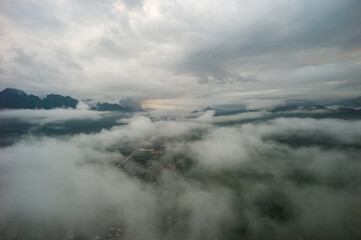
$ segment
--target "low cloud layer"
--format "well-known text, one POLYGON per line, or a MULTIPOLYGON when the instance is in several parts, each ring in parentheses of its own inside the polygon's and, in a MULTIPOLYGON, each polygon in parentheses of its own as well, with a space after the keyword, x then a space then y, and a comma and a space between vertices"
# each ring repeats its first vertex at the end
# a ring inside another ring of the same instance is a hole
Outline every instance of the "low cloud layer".
POLYGON ((37 110, 25 109, 19 109, 15 110, 0 110, 0 119, 6 120, 13 119, 31 123, 42 124, 58 122, 63 122, 69 120, 82 120, 80 119, 96 120, 100 119, 110 113, 99 112, 83 109, 55 109, 47 110, 41 109, 37 110))
POLYGON ((25 236, 30 239, 38 239, 56 235, 77 234, 93 238, 111 227, 121 230, 121 234, 129 239, 235 239, 242 237, 249 239, 326 239, 358 239, 361 235, 358 225, 361 218, 359 213, 360 205, 360 153, 361 121, 298 119, 277 119, 265 122, 223 127, 218 127, 199 121, 190 120, 164 121, 153 121, 145 116, 130 118, 127 125, 114 127, 96 134, 83 134, 59 138, 55 137, 27 137, 11 146, 0 149, 1 189, 0 232, 8 236, 25 236), (129 155, 129 149, 135 149, 140 146, 160 147, 164 152, 158 161, 151 162, 153 171, 157 172, 156 180, 146 181, 137 175, 145 169, 130 159, 120 170, 113 165, 129 155))
POLYGON ((235 122, 245 120, 256 119, 266 117, 271 115, 272 114, 266 111, 245 112, 237 114, 221 116, 214 116, 215 112, 214 110, 211 110, 196 118, 195 121, 200 122, 216 123, 231 122, 235 122))

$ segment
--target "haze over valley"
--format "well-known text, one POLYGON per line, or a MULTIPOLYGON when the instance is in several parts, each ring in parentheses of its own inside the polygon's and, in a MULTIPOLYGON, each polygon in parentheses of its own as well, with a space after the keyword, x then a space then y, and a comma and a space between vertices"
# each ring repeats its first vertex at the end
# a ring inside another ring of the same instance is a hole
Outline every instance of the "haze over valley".
POLYGON ((103 1, 33 0, 5 1, 0 2, 0 94, 0 240, 38 239, 81 240, 87 239, 148 240, 254 240, 361 239, 361 228, 361 43, 361 2, 357 0, 333 0, 219 1, 109 0, 103 1))

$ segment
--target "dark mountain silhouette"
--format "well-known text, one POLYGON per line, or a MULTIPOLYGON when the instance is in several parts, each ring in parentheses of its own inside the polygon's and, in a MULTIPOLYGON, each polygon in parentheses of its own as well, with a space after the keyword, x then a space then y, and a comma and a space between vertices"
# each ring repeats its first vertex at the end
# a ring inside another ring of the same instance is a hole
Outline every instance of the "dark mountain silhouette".
POLYGON ((272 109, 271 112, 275 113, 278 112, 297 111, 295 110, 307 111, 324 110, 328 109, 324 106, 320 105, 312 105, 300 106, 290 105, 286 105, 284 106, 279 106, 272 109))
POLYGON ((91 99, 84 100, 89 106, 91 106, 91 110, 102 111, 118 111, 133 112, 144 111, 140 104, 137 100, 129 98, 127 98, 122 100, 117 103, 97 102, 93 102, 93 100, 91 99))
POLYGON ((31 95, 27 95, 24 91, 17 89, 11 88, 7 88, 0 92, 0 109, 38 109, 69 108, 75 108, 79 101, 75 99, 68 96, 65 97, 60 95, 51 94, 46 96, 43 100, 37 96, 31 95))
POLYGON ((141 104, 136 100, 131 98, 127 98, 122 100, 119 102, 119 105, 125 109, 126 111, 131 112, 144 111, 144 110, 141 106, 141 104))
POLYGON ((94 110, 101 111, 125 111, 125 108, 121 106, 118 104, 102 103, 97 103, 95 107, 91 108, 94 110))
POLYGON ((32 95, 27 95, 24 91, 12 88, 6 88, 6 89, 0 92, 0 108, 7 108, 18 109, 22 108, 29 109, 33 109, 42 108, 42 101, 39 97, 32 95))
POLYGON ((63 108, 76 108, 77 105, 79 101, 69 96, 64 97, 64 96, 61 95, 52 94, 48 95, 43 100, 43 107, 44 109, 63 108))
MULTIPOLYGON (((0 92, 0 109, 43 109, 66 108, 76 108, 79 101, 69 96, 64 96, 56 94, 51 94, 47 95, 43 100, 37 96, 27 94, 23 91, 18 89, 12 88, 7 88, 0 92)), ((130 112, 143 111, 143 110, 138 102, 132 99, 126 99, 118 103, 96 103, 92 105, 91 110, 102 111, 121 111, 130 112)))
POLYGON ((330 104, 328 105, 336 105, 346 107, 352 107, 357 108, 361 107, 361 96, 356 98, 350 99, 349 99, 337 102, 330 104))

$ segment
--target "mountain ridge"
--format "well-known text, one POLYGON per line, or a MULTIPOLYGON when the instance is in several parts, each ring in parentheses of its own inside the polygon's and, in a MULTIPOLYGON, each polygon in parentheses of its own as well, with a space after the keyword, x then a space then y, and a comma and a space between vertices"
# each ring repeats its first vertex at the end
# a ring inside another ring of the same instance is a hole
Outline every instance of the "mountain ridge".
POLYGON ((357 108, 361 107, 361 96, 358 97, 335 102, 327 105, 336 105, 346 107, 355 107, 357 108))
MULTIPOLYGON (((40 97, 30 94, 29 95, 24 91, 19 89, 13 88, 6 88, 0 92, 0 109, 44 109, 48 110, 56 108, 70 108, 75 109, 80 101, 69 96, 64 96, 57 94, 48 94, 45 98, 41 99, 40 97)), ((131 101, 126 100, 124 104, 111 103, 97 102, 94 106, 90 106, 90 110, 101 111, 119 111, 134 112, 143 110, 140 105, 135 103, 131 101)))

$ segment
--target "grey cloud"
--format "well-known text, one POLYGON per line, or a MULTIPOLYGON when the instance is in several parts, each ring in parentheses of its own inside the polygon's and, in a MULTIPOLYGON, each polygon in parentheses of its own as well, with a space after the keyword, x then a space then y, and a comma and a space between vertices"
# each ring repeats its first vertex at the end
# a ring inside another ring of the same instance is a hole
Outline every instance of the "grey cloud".
POLYGON ((101 56, 113 59, 126 59, 132 57, 134 57, 144 50, 144 43, 141 42, 136 35, 126 24, 122 24, 117 28, 113 28, 108 31, 103 33, 101 37, 95 40, 89 41, 89 46, 82 55, 85 59, 88 58, 92 59, 101 56))
POLYGON ((11 49, 14 54, 12 62, 7 64, 7 68, 5 70, 4 75, 7 76, 7 83, 2 83, 4 88, 10 82, 15 82, 11 86, 17 87, 21 89, 24 82, 27 86, 27 88, 33 88, 35 83, 35 85, 54 82, 60 71, 60 69, 55 68, 52 66, 45 63, 40 59, 37 53, 25 51, 25 50, 20 48, 11 49))
POLYGON ((49 89, 56 89, 56 93, 64 93, 68 95, 74 90, 69 90, 69 86, 73 84, 72 80, 84 77, 84 72, 82 67, 74 58, 72 54, 65 50, 58 50, 52 53, 53 57, 49 59, 36 52, 26 50, 23 48, 16 48, 11 51, 13 58, 5 64, 6 66, 3 73, 0 85, 4 88, 10 86, 43 95, 49 94, 49 89))
POLYGON ((240 74, 236 73, 231 73, 220 69, 219 68, 217 72, 217 68, 215 65, 211 70, 204 73, 201 72, 199 75, 199 82, 202 84, 208 84, 215 85, 219 84, 232 85, 235 83, 243 83, 256 82, 258 81, 255 77, 251 76, 241 76, 240 74))
POLYGON ((10 18, 22 28, 25 29, 35 31, 41 30, 52 31, 57 31, 62 30, 66 27, 66 23, 59 18, 55 11, 57 7, 56 3, 47 1, 42 3, 34 1, 10 1, 6 0, 2 2, 0 10, 2 14, 10 18))
POLYGON ((137 7, 141 7, 143 4, 143 0, 122 0, 122 1, 127 7, 132 8, 137 7))
MULTIPOLYGON (((286 55, 288 60, 280 63, 284 65, 290 64, 289 60, 295 57, 301 58, 295 54, 307 51, 323 49, 329 49, 325 52, 329 52, 335 49, 341 52, 350 49, 359 49, 360 45, 356 39, 360 38, 361 32, 356 29, 356 23, 361 21, 358 12, 361 7, 359 1, 328 1, 304 2, 292 1, 290 2, 279 2, 264 17, 260 16, 247 30, 235 28, 215 31, 217 32, 213 33, 219 35, 217 43, 213 44, 200 45, 189 51, 179 66, 180 71, 189 72, 201 76, 209 74, 221 81, 227 73, 234 75, 232 71, 247 71, 250 58, 256 60, 251 60, 263 68, 270 64, 274 64, 280 61, 286 55), (268 63, 264 61, 264 55, 271 59, 268 63), (286 14, 286 8, 290 8, 286 14)), ((327 63, 329 56, 326 54, 322 59, 327 63)), ((314 55, 310 51, 306 56, 310 58, 314 55)), ((231 24, 227 18, 225 18, 225 24, 231 24)), ((302 64, 307 67, 307 61, 302 64)), ((294 65, 291 67, 299 67, 299 65, 294 65)))
MULTIPOLYGON (((117 98, 126 97, 136 97, 144 99, 185 98, 192 99, 196 96, 208 94, 205 100, 212 101, 212 104, 235 103, 240 100, 236 92, 245 93, 280 89, 278 93, 286 98, 304 98, 327 97, 328 91, 344 96, 355 95, 356 83, 360 76, 359 71, 355 70, 360 61, 360 46, 357 41, 360 37, 360 31, 358 27, 360 3, 356 0, 334 1, 319 0, 315 1, 279 0, 271 4, 266 2, 232 1, 225 3, 216 0, 205 3, 194 1, 177 3, 164 1, 83 1, 29 2, 15 2, 7 1, 3 4, 4 16, 3 22, 9 35, 5 39, 1 76, 1 83, 4 88, 10 85, 27 90, 44 89, 52 87, 84 96, 95 95, 100 98, 112 96, 117 98), (297 71, 307 71, 307 66, 328 69, 329 73, 322 76, 316 71, 306 77, 297 75, 297 71), (31 20, 31 26, 16 21, 18 6, 25 17, 31 20), (342 78, 343 84, 338 88, 334 85, 321 85, 326 81, 337 81, 342 78), (60 20, 60 26, 56 30, 51 30, 52 22, 60 20), (34 35, 31 31, 37 24, 40 30, 34 35), (20 49, 25 54, 15 53, 12 49, 20 49), (298 84, 306 84, 301 90, 298 84), (333 66, 332 74, 328 66, 333 66), (310 84, 309 79, 315 84, 310 84)), ((265 98, 274 98, 269 93, 265 98)))
POLYGON ((62 64, 65 68, 70 69, 68 68, 83 72, 83 67, 77 62, 69 51, 63 50, 58 50, 56 53, 58 59, 62 64))

